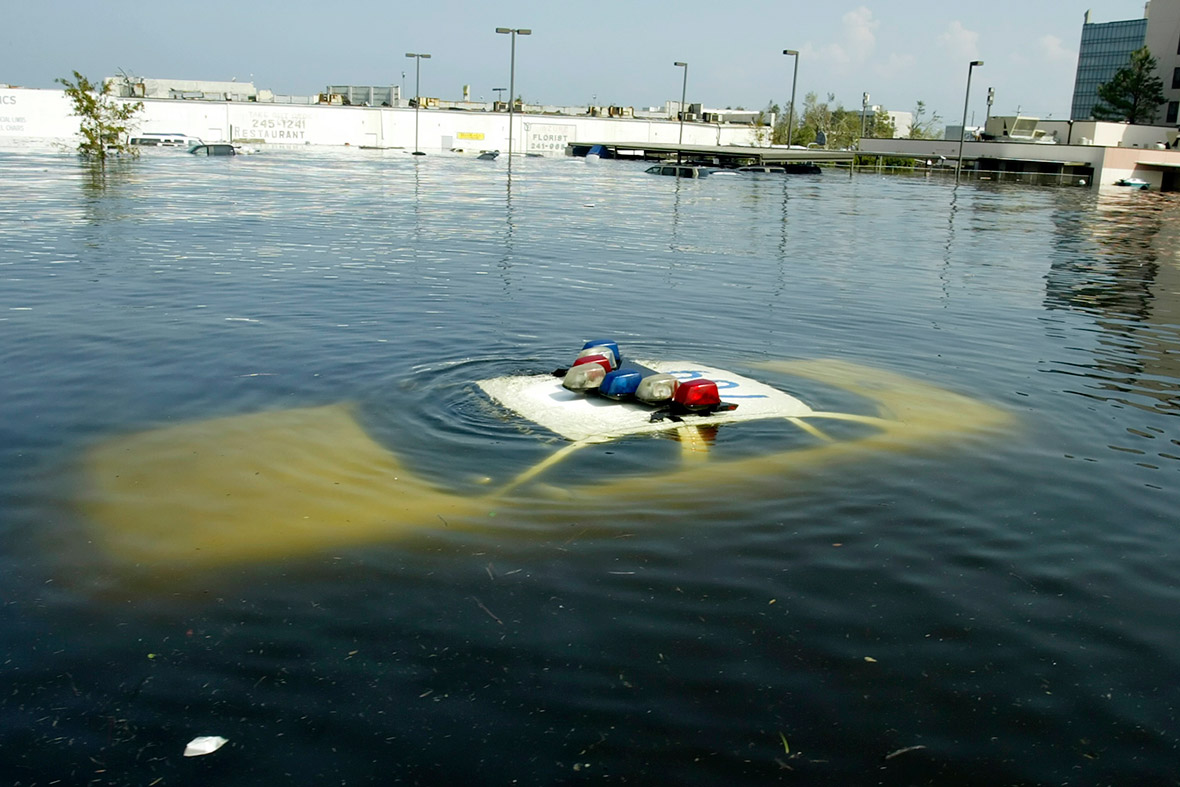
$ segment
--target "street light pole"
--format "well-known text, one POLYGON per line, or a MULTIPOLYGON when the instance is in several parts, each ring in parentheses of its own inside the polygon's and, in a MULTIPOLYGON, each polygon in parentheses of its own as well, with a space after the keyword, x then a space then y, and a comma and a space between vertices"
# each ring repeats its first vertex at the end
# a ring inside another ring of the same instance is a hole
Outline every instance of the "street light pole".
POLYGON ((787 145, 790 149, 792 139, 794 111, 796 90, 799 55, 798 50, 783 50, 783 55, 794 56, 794 66, 792 82, 792 87, 789 111, 787 145))
POLYGON ((421 102, 420 83, 420 64, 422 59, 429 59, 432 55, 423 53, 406 53, 406 58, 414 58, 416 62, 416 85, 415 108, 415 149, 413 155, 419 156, 426 155, 419 150, 419 111, 421 102))
POLYGON ((515 57, 515 40, 517 35, 531 35, 531 29, 516 29, 499 27, 494 30, 499 34, 511 34, 510 78, 509 95, 509 121, 508 150, 509 164, 511 164, 514 109, 515 100, 514 81, 515 57))
POLYGON ((682 97, 679 109, 680 122, 679 127, 678 156, 678 163, 680 163, 682 154, 680 148, 683 143, 683 128, 685 112, 686 89, 688 65, 686 62, 676 61, 673 66, 683 68, 682 97))
MULTIPOLYGON (((863 139, 865 135, 866 119, 867 110, 870 98, 870 94, 864 91, 862 99, 862 114, 860 134, 860 138, 863 139)), ((858 140, 858 151, 860 148, 860 143, 858 140)))
POLYGON ((955 178, 956 186, 959 182, 962 165, 964 138, 966 134, 966 123, 970 92, 970 88, 972 72, 975 67, 984 65, 984 61, 971 61, 969 65, 968 76, 966 86, 964 107, 959 145, 959 151, 956 165, 955 178))

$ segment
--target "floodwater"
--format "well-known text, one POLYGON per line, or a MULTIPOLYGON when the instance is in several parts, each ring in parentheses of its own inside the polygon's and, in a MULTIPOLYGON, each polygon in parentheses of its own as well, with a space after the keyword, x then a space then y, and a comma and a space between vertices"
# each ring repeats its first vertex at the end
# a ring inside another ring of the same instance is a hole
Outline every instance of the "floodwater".
POLYGON ((1165 784, 1177 779, 1180 580, 1180 203, 1174 196, 875 176, 662 178, 634 163, 559 159, 500 161, 373 151, 279 150, 222 160, 156 150, 110 173, 101 189, 67 153, 0 151, 0 542, 0 780, 7 784, 955 784, 1165 784), (641 436, 578 450, 501 496, 495 492, 562 450, 563 441, 487 400, 475 381, 565 367, 586 338, 613 337, 630 357, 692 361, 765 380, 822 409, 874 414, 873 390, 789 374, 790 364, 829 359, 959 401, 920 441, 859 445, 856 424, 831 432, 848 450, 814 462, 798 430, 769 422, 721 427, 692 471, 677 439, 641 436), (186 742, 210 734, 229 742, 205 757, 182 758, 186 742))

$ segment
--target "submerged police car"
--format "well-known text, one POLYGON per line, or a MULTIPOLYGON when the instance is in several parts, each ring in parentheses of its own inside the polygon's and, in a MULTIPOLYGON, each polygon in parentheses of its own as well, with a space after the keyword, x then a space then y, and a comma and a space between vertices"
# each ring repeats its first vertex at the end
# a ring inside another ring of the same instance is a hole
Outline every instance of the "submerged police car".
POLYGON ((407 408, 439 411, 417 420, 393 404, 345 403, 244 414, 174 425, 111 438, 94 445, 82 458, 83 487, 77 501, 107 558, 130 565, 200 567, 305 556, 435 531, 542 536, 561 522, 609 532, 614 523, 659 509, 724 513, 727 501, 782 496, 784 478, 794 471, 838 462, 869 461, 888 452, 920 450, 975 434, 983 440, 1010 422, 1008 414, 993 406, 895 373, 838 360, 760 360, 743 373, 694 362, 626 358, 613 340, 593 340, 575 354, 569 369, 461 380, 448 385, 446 395, 428 385, 407 408), (814 408, 787 388, 820 398, 829 406, 814 408))

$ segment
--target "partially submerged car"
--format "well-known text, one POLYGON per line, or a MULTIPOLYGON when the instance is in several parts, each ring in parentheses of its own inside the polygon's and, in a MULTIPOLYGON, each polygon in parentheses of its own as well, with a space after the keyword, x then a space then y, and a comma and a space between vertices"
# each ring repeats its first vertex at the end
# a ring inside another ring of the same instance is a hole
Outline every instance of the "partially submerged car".
MULTIPOLYGON (((958 447, 971 434, 995 434, 1011 417, 992 405, 893 373, 836 360, 761 361, 747 366, 763 380, 696 362, 636 361, 634 366, 656 375, 673 402, 667 411, 608 386, 598 393, 551 374, 511 373, 472 382, 462 395, 466 408, 486 414, 482 434, 458 434, 454 447, 439 443, 439 434, 419 435, 396 401, 375 408, 349 402, 217 417, 109 437, 84 452, 78 505, 92 525, 92 541, 109 559, 129 567, 205 567, 315 555, 327 550, 382 542, 423 532, 493 531, 500 537, 550 534, 554 522, 579 521, 584 528, 606 532, 631 510, 699 510, 749 496, 781 494, 784 477, 833 463, 862 462, 939 443, 958 447), (678 393, 714 393, 722 399, 701 409, 688 398, 676 409, 678 393), (829 406, 816 409, 783 389, 790 385, 822 396, 829 406), (466 472, 473 467, 489 476, 473 485, 466 472), (506 434, 521 442, 513 452, 503 448, 506 434)), ((585 363, 602 365, 601 355, 585 363)))
POLYGON ((645 173, 683 178, 704 178, 716 171, 714 168, 688 164, 682 164, 662 163, 648 168, 645 173))
POLYGON ((237 150, 232 144, 226 143, 200 143, 191 147, 188 152, 195 155, 214 156, 232 156, 237 154, 237 150))

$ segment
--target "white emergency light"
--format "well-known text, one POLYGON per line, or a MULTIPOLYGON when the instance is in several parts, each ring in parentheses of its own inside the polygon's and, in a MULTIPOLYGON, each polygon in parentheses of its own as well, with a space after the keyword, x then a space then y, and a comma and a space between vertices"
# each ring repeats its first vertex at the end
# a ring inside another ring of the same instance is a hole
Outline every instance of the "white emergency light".
POLYGON ((677 378, 670 374, 658 373, 646 377, 641 380, 635 393, 636 399, 648 404, 661 404, 670 401, 673 397, 679 384, 677 378))

